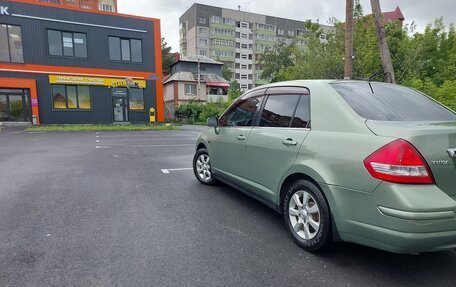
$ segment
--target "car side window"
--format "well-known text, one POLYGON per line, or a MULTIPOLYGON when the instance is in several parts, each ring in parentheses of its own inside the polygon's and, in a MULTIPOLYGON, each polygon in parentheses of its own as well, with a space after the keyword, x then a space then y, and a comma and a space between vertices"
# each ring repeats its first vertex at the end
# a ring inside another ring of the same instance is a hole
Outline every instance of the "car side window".
POLYGON ((310 96, 308 95, 301 95, 300 98, 296 111, 293 118, 292 125, 293 128, 310 128, 310 96))
POLYGON ((263 109, 259 124, 259 126, 266 127, 290 127, 290 122, 291 124, 300 96, 301 95, 296 94, 294 95, 272 95, 268 97, 265 105, 263 109))
POLYGON ((230 109, 225 115, 220 118, 219 122, 219 126, 251 126, 254 124, 255 116, 257 111, 261 105, 263 99, 263 95, 258 97, 252 97, 245 99, 240 100, 237 104, 230 109))

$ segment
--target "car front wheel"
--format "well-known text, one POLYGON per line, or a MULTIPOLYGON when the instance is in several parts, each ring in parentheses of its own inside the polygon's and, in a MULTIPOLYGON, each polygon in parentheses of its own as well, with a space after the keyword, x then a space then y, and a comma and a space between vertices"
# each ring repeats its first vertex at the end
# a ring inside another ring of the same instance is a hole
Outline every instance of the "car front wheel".
POLYGON ((306 250, 315 252, 324 249, 331 240, 331 223, 329 207, 320 189, 312 182, 305 180, 298 180, 289 188, 284 200, 283 209, 284 220, 288 230, 294 241, 302 248, 306 250))
POLYGON ((203 148, 204 149, 199 149, 195 154, 193 160, 193 170, 196 177, 201 183, 208 185, 213 185, 216 181, 212 176, 212 172, 209 154, 208 154, 207 150, 203 148))

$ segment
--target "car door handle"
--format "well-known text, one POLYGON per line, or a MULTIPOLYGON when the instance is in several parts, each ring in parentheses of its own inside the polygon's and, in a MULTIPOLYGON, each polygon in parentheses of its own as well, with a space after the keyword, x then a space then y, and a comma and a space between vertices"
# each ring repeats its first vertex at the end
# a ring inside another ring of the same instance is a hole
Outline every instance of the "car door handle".
POLYGON ((282 143, 287 146, 296 146, 297 144, 297 142, 290 138, 288 138, 284 140, 283 139, 282 143))
POLYGON ((246 136, 241 135, 237 136, 237 139, 240 140, 245 140, 246 138, 244 137, 246 136))

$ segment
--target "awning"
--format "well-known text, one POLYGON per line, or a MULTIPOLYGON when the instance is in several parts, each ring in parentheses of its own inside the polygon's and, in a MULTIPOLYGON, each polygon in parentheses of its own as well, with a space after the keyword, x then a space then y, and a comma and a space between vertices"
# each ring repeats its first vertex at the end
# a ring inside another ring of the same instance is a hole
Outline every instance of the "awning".
POLYGON ((207 82, 206 85, 209 86, 224 87, 230 87, 230 84, 229 83, 221 82, 207 82))

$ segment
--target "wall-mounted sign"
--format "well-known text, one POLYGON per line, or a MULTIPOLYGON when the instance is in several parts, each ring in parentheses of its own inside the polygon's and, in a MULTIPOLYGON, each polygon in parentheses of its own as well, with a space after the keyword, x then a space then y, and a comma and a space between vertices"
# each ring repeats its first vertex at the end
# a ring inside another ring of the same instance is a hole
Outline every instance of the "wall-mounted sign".
POLYGON ((115 87, 138 88, 142 89, 146 88, 146 80, 140 80, 128 78, 123 79, 117 78, 108 78, 94 77, 78 76, 56 75, 49 75, 49 82, 52 84, 63 84, 86 85, 100 86, 115 87))
POLYGON ((10 15, 9 11, 9 7, 5 6, 0 6, 0 15, 10 15))

